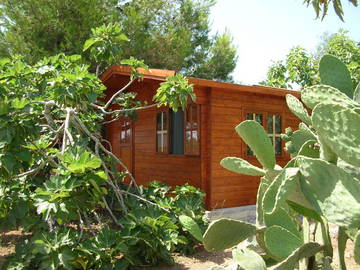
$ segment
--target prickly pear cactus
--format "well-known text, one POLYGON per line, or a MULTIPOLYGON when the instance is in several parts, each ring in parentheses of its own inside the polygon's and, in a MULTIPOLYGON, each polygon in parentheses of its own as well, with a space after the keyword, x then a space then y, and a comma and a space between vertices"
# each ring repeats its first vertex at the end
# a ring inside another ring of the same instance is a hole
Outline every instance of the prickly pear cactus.
POLYGON ((256 226, 244 222, 224 219, 213 222, 209 227, 204 236, 205 247, 209 250, 220 250, 234 246, 254 235, 263 253, 261 257, 256 252, 238 247, 233 253, 234 261, 230 269, 272 270, 311 269, 332 269, 333 257, 333 250, 329 234, 329 223, 339 227, 338 253, 339 263, 342 270, 347 269, 344 254, 347 241, 354 241, 354 259, 360 265, 360 87, 353 88, 349 73, 345 65, 332 56, 325 56, 320 62, 320 76, 323 84, 306 88, 301 91, 301 101, 289 94, 285 99, 291 111, 303 121, 296 132, 286 128, 286 133, 281 136, 286 142, 286 148, 293 159, 283 168, 277 166, 272 145, 265 132, 257 122, 248 120, 240 123, 235 130, 255 154, 263 168, 255 167, 243 159, 234 157, 225 158, 220 162, 223 167, 237 173, 257 176, 261 176, 257 197, 256 216, 256 226))

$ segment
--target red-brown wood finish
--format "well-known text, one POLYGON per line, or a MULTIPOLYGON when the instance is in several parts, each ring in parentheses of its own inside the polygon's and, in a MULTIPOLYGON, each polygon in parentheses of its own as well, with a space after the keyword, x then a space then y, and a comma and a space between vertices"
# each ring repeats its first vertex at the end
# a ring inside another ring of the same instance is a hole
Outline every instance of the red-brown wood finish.
MULTIPOLYGON (((197 96, 196 103, 200 105, 200 155, 175 155, 156 152, 156 114, 168 108, 153 108, 137 112, 138 118, 132 122, 132 131, 131 154, 126 152, 120 142, 120 121, 116 121, 105 126, 107 139, 111 142, 113 151, 117 156, 123 159, 125 163, 131 164, 130 168, 139 184, 146 184, 150 181, 157 180, 162 181, 172 186, 181 185, 188 183, 202 189, 206 192, 206 204, 209 209, 247 205, 256 203, 256 194, 259 182, 259 177, 251 177, 229 172, 220 166, 221 159, 228 156, 234 156, 241 157, 256 165, 260 166, 255 157, 249 157, 245 155, 245 145, 235 131, 235 126, 245 119, 245 112, 260 111, 280 114, 282 118, 282 132, 289 126, 295 129, 299 122, 286 107, 285 94, 289 93, 299 96, 297 92, 259 86, 245 86, 211 81, 194 78, 189 78, 189 82, 193 84, 197 96), (133 161, 129 163, 129 155, 133 161)), ((143 81, 137 82, 130 87, 129 91, 136 92, 138 99, 152 105, 152 97, 161 82, 165 80, 165 76, 174 74, 170 71, 157 70, 146 74, 143 81)), ((102 77, 108 89, 107 94, 109 95, 127 83, 129 79, 129 70, 115 66, 106 72, 102 77)), ((285 152, 282 156, 277 157, 277 163, 283 167, 290 158, 285 152)))

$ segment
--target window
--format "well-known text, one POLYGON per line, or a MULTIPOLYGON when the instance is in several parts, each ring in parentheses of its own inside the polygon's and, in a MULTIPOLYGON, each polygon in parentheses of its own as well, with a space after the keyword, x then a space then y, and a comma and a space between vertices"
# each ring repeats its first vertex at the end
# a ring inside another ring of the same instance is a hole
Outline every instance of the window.
POLYGON ((120 144, 130 144, 131 142, 131 122, 128 120, 123 120, 120 125, 120 144))
POLYGON ((200 154, 199 139, 199 105, 193 104, 189 104, 185 112, 180 108, 175 112, 171 110, 157 113, 156 122, 156 151, 159 153, 179 155, 181 154, 196 155, 200 154))
MULTIPOLYGON (((267 132, 269 137, 271 140, 274 147, 275 153, 276 155, 280 156, 282 153, 282 148, 281 135, 282 129, 281 120, 281 116, 276 114, 264 112, 259 112, 261 113, 255 112, 257 113, 246 113, 246 119, 249 120, 254 120, 261 124, 267 132), (266 119, 266 123, 264 123, 265 118, 266 119)), ((253 153, 249 147, 247 147, 246 154, 247 156, 251 156, 254 154, 253 153)))
POLYGON ((158 153, 168 153, 168 116, 167 112, 159 112, 158 114, 157 112, 156 122, 157 120, 156 127, 156 148, 158 153))
POLYGON ((275 154, 277 155, 281 155, 282 151, 281 134, 281 117, 278 115, 267 114, 267 131, 272 142, 275 150, 275 154))
POLYGON ((184 114, 183 110, 180 108, 175 112, 172 110, 170 110, 170 141, 171 139, 170 146, 170 153, 173 154, 184 154, 184 114))
POLYGON ((185 152, 186 154, 197 155, 199 154, 199 124, 198 126, 199 112, 198 105, 194 104, 192 104, 187 107, 185 115, 185 152))

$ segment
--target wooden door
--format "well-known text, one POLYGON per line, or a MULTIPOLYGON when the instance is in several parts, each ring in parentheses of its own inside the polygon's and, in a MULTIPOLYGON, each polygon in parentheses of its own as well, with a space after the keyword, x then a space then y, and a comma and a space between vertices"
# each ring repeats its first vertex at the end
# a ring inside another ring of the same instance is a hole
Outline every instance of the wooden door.
POLYGON ((132 155, 133 127, 132 122, 129 118, 125 118, 120 121, 120 157, 122 161, 128 169, 130 173, 134 174, 133 169, 133 159, 132 155))

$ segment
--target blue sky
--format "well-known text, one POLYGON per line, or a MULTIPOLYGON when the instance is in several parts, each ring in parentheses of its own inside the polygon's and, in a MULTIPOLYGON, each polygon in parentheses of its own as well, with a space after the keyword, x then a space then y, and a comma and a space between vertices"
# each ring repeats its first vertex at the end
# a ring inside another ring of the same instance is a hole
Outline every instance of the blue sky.
POLYGON ((303 0, 218 0, 216 5, 211 10, 212 29, 213 33, 220 32, 227 28, 234 38, 234 44, 237 46, 239 58, 237 65, 233 75, 236 82, 246 84, 256 84, 261 80, 265 79, 267 70, 273 60, 277 60, 284 59, 292 47, 299 45, 310 51, 314 51, 319 43, 324 32, 334 33, 341 28, 348 30, 351 38, 358 41, 360 40, 360 6, 355 8, 347 0, 343 1, 345 24, 334 14, 332 6, 329 9, 328 15, 323 21, 319 20, 315 20, 315 12, 311 5, 308 7, 303 4, 303 0))

